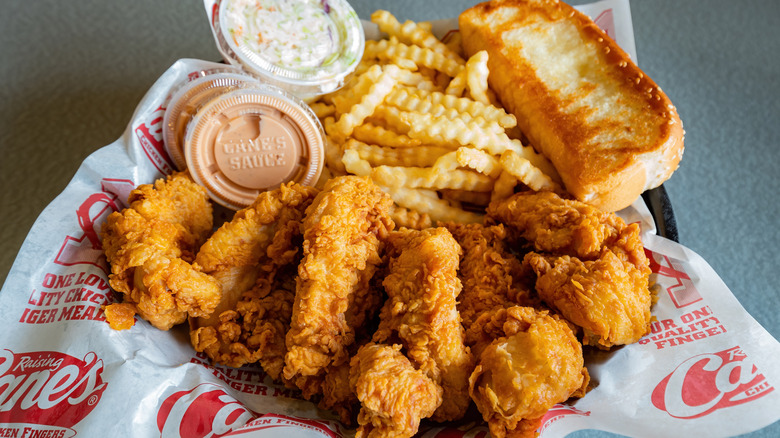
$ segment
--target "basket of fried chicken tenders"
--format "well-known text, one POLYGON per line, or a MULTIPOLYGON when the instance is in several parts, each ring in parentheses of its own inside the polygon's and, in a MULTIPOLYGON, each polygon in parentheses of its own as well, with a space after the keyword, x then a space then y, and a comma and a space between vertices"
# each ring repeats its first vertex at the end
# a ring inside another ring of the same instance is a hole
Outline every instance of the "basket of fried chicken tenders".
POLYGON ((641 193, 660 187, 682 163, 684 127, 671 100, 636 64, 627 1, 609 0, 576 8, 555 0, 492 0, 463 11, 455 20, 405 23, 382 9, 361 21, 346 1, 204 1, 222 63, 183 58, 170 67, 144 96, 122 137, 87 158, 69 185, 41 215, 26 240, 0 294, 3 337, 0 362, 0 435, 34 437, 100 436, 113 429, 120 436, 205 437, 229 436, 362 437, 556 437, 591 428, 629 436, 729 436, 755 431, 780 419, 780 344, 746 313, 715 271, 697 254, 660 234, 641 193))

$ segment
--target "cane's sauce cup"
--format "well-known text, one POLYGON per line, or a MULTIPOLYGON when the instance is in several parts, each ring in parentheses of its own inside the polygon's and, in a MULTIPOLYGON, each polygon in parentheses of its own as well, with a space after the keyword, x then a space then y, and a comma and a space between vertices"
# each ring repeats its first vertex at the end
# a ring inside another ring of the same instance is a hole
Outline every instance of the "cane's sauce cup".
POLYGON ((221 205, 236 210, 249 206, 261 192, 273 189, 286 182, 292 181, 311 186, 315 185, 323 169, 325 135, 321 124, 311 109, 301 100, 280 88, 266 84, 258 84, 237 89, 215 97, 202 106, 188 125, 184 146, 186 165, 195 181, 205 187, 211 198, 221 205))

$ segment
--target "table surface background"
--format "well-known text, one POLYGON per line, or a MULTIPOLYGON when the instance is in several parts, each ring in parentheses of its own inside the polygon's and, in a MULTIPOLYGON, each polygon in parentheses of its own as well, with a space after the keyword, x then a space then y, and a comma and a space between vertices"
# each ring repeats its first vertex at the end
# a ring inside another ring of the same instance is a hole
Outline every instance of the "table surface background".
MULTIPOLYGON (((780 2, 771 0, 684 2, 673 0, 630 1, 640 67, 662 87, 677 107, 686 131, 686 148, 681 167, 666 184, 675 211, 681 243, 705 257, 751 315, 776 338, 780 338, 780 296, 776 272, 780 245, 780 208, 776 198, 780 190, 780 30, 780 2)), ((201 0, 83 0, 78 2, 13 0, 4 2, 0 22, 0 243, 0 283, 4 282, 26 234, 44 207, 63 190, 88 154, 120 137, 136 106, 153 82, 178 58, 220 59, 209 29, 201 0)), ((400 19, 427 20, 454 17, 476 0, 350 0, 361 18, 368 18, 377 7, 389 10, 400 19)), ((755 437, 780 436, 780 422, 749 435, 755 437)), ((601 436, 601 433, 581 432, 575 436, 601 436)))

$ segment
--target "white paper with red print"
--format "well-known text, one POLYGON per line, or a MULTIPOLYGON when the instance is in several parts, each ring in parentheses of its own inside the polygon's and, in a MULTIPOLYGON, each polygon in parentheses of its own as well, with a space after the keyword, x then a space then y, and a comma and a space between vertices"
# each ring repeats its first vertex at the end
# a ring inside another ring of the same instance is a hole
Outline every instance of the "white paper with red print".
MULTIPOLYGON (((39 437, 105 436, 105 430, 120 436, 206 437, 235 436, 343 437, 352 435, 328 413, 298 398, 295 392, 270 382, 259 367, 236 369, 213 365, 191 348, 185 327, 163 332, 140 320, 130 331, 111 330, 100 307, 117 299, 107 284, 107 267, 98 236, 106 215, 124 207, 128 192, 138 184, 149 183, 174 169, 162 145, 161 126, 165 102, 173 87, 197 71, 224 65, 188 59, 179 61, 163 74, 140 103, 122 138, 89 156, 64 191, 41 214, 24 243, 0 293, 0 436, 39 437)), ((555 406, 546 416, 541 429, 542 437, 561 436, 580 429, 599 429, 632 436, 729 436, 753 431, 780 419, 780 344, 747 314, 710 266, 694 252, 656 235, 651 215, 641 200, 620 213, 628 222, 640 222, 658 296, 652 332, 638 343, 608 352, 588 352, 586 362, 596 388, 575 403, 555 406)), ((590 6, 589 14, 610 31, 635 59, 628 2, 611 0, 590 6)), ((487 436, 484 423, 459 424, 457 429, 423 422, 420 436, 487 436)))

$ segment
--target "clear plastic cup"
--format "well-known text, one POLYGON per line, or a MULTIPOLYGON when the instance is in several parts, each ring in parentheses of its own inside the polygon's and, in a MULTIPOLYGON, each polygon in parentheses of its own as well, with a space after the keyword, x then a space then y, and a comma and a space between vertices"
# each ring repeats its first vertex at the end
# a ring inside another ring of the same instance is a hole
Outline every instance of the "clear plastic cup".
POLYGON ((163 139, 166 150, 179 171, 187 168, 183 147, 187 126, 200 107, 215 97, 251 83, 257 83, 256 78, 244 74, 239 70, 229 66, 222 68, 199 71, 194 79, 190 77, 187 81, 179 85, 172 94, 167 104, 163 122, 163 139))
POLYGON ((264 81, 280 87, 307 101, 342 87, 360 61, 365 45, 365 38, 360 19, 346 0, 221 0, 214 19, 216 36, 221 49, 235 64, 264 81))

